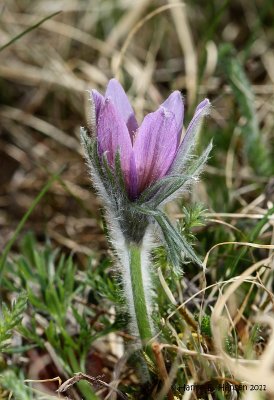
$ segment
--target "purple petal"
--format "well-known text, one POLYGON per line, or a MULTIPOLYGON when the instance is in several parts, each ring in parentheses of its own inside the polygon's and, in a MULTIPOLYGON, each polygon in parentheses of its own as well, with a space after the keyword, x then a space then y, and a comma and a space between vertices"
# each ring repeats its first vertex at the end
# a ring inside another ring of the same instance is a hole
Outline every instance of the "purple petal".
POLYGON ((156 112, 148 114, 145 118, 137 134, 137 137, 134 143, 133 148, 135 156, 138 180, 138 191, 141 192, 152 183, 166 174, 175 156, 178 144, 178 137, 177 126, 174 114, 168 111, 161 106, 156 112))
POLYGON ((138 124, 135 117, 134 112, 129 101, 127 96, 123 88, 119 82, 115 79, 111 79, 108 84, 105 96, 111 98, 113 103, 124 120, 127 126, 129 132, 131 136, 138 128, 138 124))
POLYGON ((178 91, 174 91, 165 101, 162 105, 162 106, 175 115, 175 118, 178 129, 178 134, 181 138, 182 129, 183 125, 184 111, 184 105, 182 99, 181 93, 178 91))
POLYGON ((209 113, 210 103, 208 99, 204 99, 197 107, 195 111, 194 115, 187 129, 184 137, 182 142, 179 147, 172 169, 179 167, 181 168, 184 165, 188 155, 190 152, 195 142, 198 131, 202 121, 202 118, 209 113))
POLYGON ((109 98, 107 98, 101 108, 99 117, 97 130, 98 144, 98 149, 99 155, 106 154, 109 165, 113 167, 115 162, 115 156, 118 150, 120 152, 121 166, 123 171, 130 171, 130 157, 132 150, 132 145, 128 130, 124 121, 109 98))
POLYGON ((135 200, 138 196, 138 182, 136 164, 135 159, 134 152, 132 149, 130 156, 130 160, 129 171, 126 171, 124 175, 128 191, 129 197, 131 200, 135 200))
POLYGON ((96 122, 98 125, 98 121, 101 108, 104 103, 104 97, 95 89, 90 92, 90 96, 92 96, 92 99, 94 103, 95 109, 96 122))
POLYGON ((196 139, 196 135, 200 126, 203 117, 208 114, 210 106, 210 103, 208 99, 204 99, 197 107, 196 109, 193 117, 189 124, 182 142, 180 147, 185 148, 187 149, 192 142, 196 139))

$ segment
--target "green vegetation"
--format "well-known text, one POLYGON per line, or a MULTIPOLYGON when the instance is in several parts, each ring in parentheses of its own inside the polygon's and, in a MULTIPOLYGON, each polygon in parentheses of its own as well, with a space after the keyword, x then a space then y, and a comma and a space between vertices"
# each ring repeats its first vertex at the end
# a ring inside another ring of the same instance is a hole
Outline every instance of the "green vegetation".
MULTIPOLYGON (((0 337, 0 400, 81 399, 181 399, 185 393, 183 386, 194 382, 199 398, 210 398, 205 388, 214 387, 214 398, 229 399, 233 396, 217 387, 222 384, 238 385, 246 381, 267 387, 255 393, 263 400, 274 393, 273 367, 265 355, 273 353, 273 316, 273 222, 274 218, 273 161, 274 118, 273 101, 273 1, 186 1, 185 6, 171 0, 166 2, 80 1, 69 2, 37 0, 7 1, 0 7, 1 30, 0 47, 0 157, 1 163, 0 186, 0 276, 1 280, 0 337), (89 107, 85 90, 93 88, 101 90, 115 73, 128 91, 139 120, 158 105, 173 89, 181 90, 185 100, 186 123, 191 117, 196 102, 207 96, 212 104, 211 115, 205 121, 199 140, 199 155, 212 138, 213 149, 201 179, 191 194, 185 193, 180 201, 167 206, 166 212, 191 243, 204 268, 187 261, 174 274, 165 247, 154 248, 151 265, 156 289, 152 318, 158 334, 153 341, 153 354, 143 354, 148 364, 145 368, 128 327, 128 315, 114 254, 108 248, 106 231, 100 203, 92 189, 80 148, 79 127, 86 124, 89 107), (263 355, 259 365, 241 361, 233 365, 234 359, 257 360, 263 355), (145 371, 149 371, 150 381, 142 379, 145 371)), ((237 395, 241 398, 247 393, 240 390, 237 395)))

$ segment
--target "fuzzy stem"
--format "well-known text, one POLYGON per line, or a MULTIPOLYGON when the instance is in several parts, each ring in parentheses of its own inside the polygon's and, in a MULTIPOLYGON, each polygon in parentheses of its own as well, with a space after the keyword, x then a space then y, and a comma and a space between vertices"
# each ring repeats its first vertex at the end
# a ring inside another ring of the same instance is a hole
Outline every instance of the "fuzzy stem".
POLYGON ((130 257, 130 272, 132 292, 134 308, 136 320, 137 325, 141 342, 145 343, 152 338, 152 331, 150 323, 145 293, 141 261, 141 248, 135 244, 130 243, 129 247, 130 257))

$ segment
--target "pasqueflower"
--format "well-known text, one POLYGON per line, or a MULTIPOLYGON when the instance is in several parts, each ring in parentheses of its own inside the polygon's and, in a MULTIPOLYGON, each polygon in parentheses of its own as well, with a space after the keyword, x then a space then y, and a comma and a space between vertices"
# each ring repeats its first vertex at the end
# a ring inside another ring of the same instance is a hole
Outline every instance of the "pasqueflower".
POLYGON ((192 154, 200 124, 204 115, 208 114, 210 106, 209 99, 203 100, 198 106, 182 140, 181 139, 183 123, 184 107, 180 91, 174 91, 160 106, 156 111, 147 115, 139 127, 127 96, 119 82, 114 79, 110 79, 104 96, 95 90, 90 91, 91 110, 90 127, 89 131, 82 130, 82 141, 94 184, 105 205, 111 233, 116 231, 115 238, 118 230, 128 243, 138 243, 142 241, 147 228, 153 225, 159 228, 159 233, 164 242, 173 265, 179 268, 182 254, 196 262, 201 264, 191 247, 184 238, 176 229, 163 212, 163 204, 175 198, 189 187, 191 183, 197 179, 212 147, 210 143, 202 155, 198 158, 192 154))
POLYGON ((150 253, 157 236, 165 245, 171 267, 180 274, 183 259, 188 258, 201 266, 201 262, 184 236, 170 220, 163 210, 163 205, 187 189, 192 182, 196 180, 199 175, 211 149, 211 143, 200 157, 193 156, 192 152, 202 118, 209 111, 210 103, 206 98, 199 104, 182 140, 181 139, 183 123, 184 108, 180 92, 175 90, 160 106, 156 111, 147 115, 139 127, 129 101, 122 87, 116 79, 109 80, 105 96, 94 90, 90 91, 91 110, 90 127, 88 131, 82 128, 82 141, 94 185, 102 199, 106 210, 105 217, 111 243, 116 253, 123 283, 124 292, 131 318, 131 332, 144 343, 153 337, 154 325, 151 317, 152 313, 153 281, 150 275, 150 253))
POLYGON ((121 165, 128 195, 131 200, 136 200, 144 190, 161 178, 170 174, 178 161, 187 156, 188 144, 193 141, 196 128, 204 114, 208 112, 209 106, 208 99, 203 100, 198 106, 193 118, 190 123, 183 140, 180 145, 182 132, 184 112, 184 107, 180 91, 174 91, 160 106, 156 111, 148 114, 139 126, 127 96, 119 82, 112 78, 108 84, 104 97, 97 90, 92 90, 91 94, 95 107, 98 150, 100 156, 105 155, 109 165, 114 168, 116 152, 119 152, 121 165))

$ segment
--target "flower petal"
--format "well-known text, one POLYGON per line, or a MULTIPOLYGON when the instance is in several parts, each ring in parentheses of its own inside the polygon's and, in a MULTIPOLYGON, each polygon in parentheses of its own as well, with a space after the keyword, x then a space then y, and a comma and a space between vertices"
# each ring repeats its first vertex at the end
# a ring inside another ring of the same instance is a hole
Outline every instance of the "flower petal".
POLYGON ((202 121, 202 118, 209 113, 210 106, 210 102, 208 99, 204 99, 197 107, 195 111, 194 115, 187 129, 184 137, 182 142, 179 147, 177 152, 176 157, 172 166, 172 171, 176 170, 177 171, 181 170, 185 164, 192 148, 195 143, 196 138, 202 121))
POLYGON ((156 112, 148 114, 145 118, 137 134, 137 137, 134 143, 133 148, 135 156, 138 180, 138 191, 141 192, 152 183, 166 174, 175 156, 178 144, 178 137, 177 126, 173 112, 169 112, 161 106, 156 112))
POLYGON ((136 165, 134 153, 132 149, 130 156, 129 171, 126 171, 124 175, 129 196, 130 200, 135 200, 138 196, 138 181, 136 165))
POLYGON ((105 96, 111 98, 113 103, 124 120, 127 126, 129 132, 131 136, 138 128, 138 124, 135 117, 134 112, 126 94, 123 88, 119 82, 115 79, 111 79, 108 84, 105 96))
POLYGON ((132 151, 132 145, 128 130, 123 119, 117 111, 110 98, 106 98, 101 108, 98 123, 97 131, 98 145, 98 151, 100 156, 105 153, 109 164, 113 167, 115 163, 115 156, 118 150, 120 153, 121 167, 123 171, 130 171, 130 155, 132 151))
POLYGON ((183 125, 184 111, 184 105, 182 99, 181 93, 177 90, 172 93, 171 94, 165 101, 166 102, 162 103, 162 107, 166 108, 168 111, 172 112, 175 116, 176 123, 178 128, 178 134, 181 138, 182 129, 183 125))
POLYGON ((93 100, 94 105, 95 109, 96 122, 98 125, 98 121, 101 108, 104 103, 104 99, 103 95, 102 95, 95 89, 90 92, 90 96, 92 96, 91 101, 93 100))

